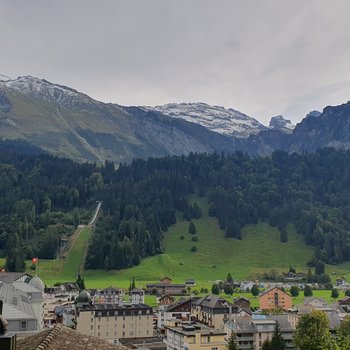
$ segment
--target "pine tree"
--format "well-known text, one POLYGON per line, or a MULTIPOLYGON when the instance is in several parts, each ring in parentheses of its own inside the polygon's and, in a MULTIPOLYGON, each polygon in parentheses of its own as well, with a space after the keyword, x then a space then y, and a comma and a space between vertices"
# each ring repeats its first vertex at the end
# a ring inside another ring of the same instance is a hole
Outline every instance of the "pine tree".
POLYGON ((21 241, 17 233, 13 233, 15 234, 9 234, 9 236, 7 242, 7 249, 6 264, 5 266, 7 271, 16 272, 21 272, 25 270, 25 259, 23 250, 21 246, 21 241))
POLYGON ((234 283, 232 282, 234 281, 232 276, 230 272, 227 274, 226 281, 230 284, 234 283))
POLYGON ((212 290, 212 294, 219 295, 220 291, 220 289, 218 285, 219 284, 213 284, 212 287, 211 292, 212 290))
POLYGON ((226 345, 226 349, 229 350, 239 350, 238 345, 236 341, 236 337, 234 333, 232 331, 230 336, 231 337, 229 337, 226 345))
POLYGON ((282 336, 280 327, 278 322, 276 322, 273 335, 271 341, 270 345, 269 350, 285 350, 286 348, 285 342, 282 336))
POLYGON ((189 226, 189 233, 193 235, 196 234, 196 227, 194 223, 192 222, 194 221, 190 221, 189 226))
POLYGON ((79 273, 76 279, 76 282, 80 289, 85 289, 85 284, 84 279, 80 273, 79 273))

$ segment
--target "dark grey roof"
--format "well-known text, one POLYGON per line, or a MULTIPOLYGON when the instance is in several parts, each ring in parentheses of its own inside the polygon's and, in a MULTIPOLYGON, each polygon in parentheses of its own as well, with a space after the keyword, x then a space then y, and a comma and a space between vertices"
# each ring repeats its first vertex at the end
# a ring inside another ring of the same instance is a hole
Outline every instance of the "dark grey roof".
POLYGON ((186 302, 190 302, 190 299, 181 299, 179 300, 173 304, 169 305, 167 309, 167 311, 171 311, 176 308, 182 305, 188 303, 186 302))
POLYGON ((135 289, 132 289, 130 293, 133 294, 144 294, 144 291, 143 290, 138 288, 133 288, 135 289))
POLYGON ((205 307, 212 308, 210 309, 219 308, 227 308, 231 306, 233 306, 233 304, 224 299, 219 297, 220 296, 212 295, 207 295, 193 302, 194 305, 199 305, 205 307))
POLYGON ((269 324, 275 325, 276 322, 278 322, 282 332, 293 332, 293 328, 291 324, 290 324, 288 320, 287 315, 263 315, 259 316, 234 316, 232 321, 229 321, 227 324, 228 328, 235 329, 243 333, 248 332, 256 332, 258 324, 269 324))
POLYGON ((292 326, 288 320, 287 315, 269 315, 268 318, 278 322, 282 332, 291 332, 293 331, 293 327, 292 326))
POLYGON ((0 272, 0 281, 1 281, 5 283, 10 284, 20 279, 21 277, 26 276, 29 278, 33 277, 31 276, 25 272, 0 272))

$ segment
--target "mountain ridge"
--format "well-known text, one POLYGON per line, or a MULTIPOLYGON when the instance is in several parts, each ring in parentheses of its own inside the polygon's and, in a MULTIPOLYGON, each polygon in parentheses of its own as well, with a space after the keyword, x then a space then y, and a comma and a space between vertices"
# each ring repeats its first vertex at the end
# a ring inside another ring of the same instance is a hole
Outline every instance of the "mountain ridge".
POLYGON ((276 150, 284 150, 290 152, 298 152, 313 151, 321 147, 350 148, 350 106, 349 102, 339 106, 328 106, 322 112, 312 111, 295 127, 281 116, 273 117, 269 128, 250 117, 233 109, 199 103, 168 104, 157 108, 151 107, 125 106, 97 101, 87 95, 69 87, 30 76, 24 76, 16 79, 0 80, 0 137, 4 139, 22 139, 55 155, 67 157, 80 161, 101 162, 112 160, 118 163, 129 162, 136 158, 158 157, 194 153, 231 152, 240 151, 253 155, 269 155, 276 150), (232 135, 233 129, 237 131, 237 120, 243 121, 247 127, 241 137, 232 135), (179 114, 187 112, 190 114, 190 119, 183 115, 178 119, 179 114), (232 125, 223 135, 222 131, 228 124, 232 125), (238 117, 233 120, 232 115, 238 117))

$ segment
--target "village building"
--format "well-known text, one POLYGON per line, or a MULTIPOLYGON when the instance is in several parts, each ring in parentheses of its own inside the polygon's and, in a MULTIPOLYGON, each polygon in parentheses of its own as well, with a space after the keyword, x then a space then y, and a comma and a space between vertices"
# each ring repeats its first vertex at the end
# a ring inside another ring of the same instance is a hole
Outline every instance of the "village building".
POLYGON ((130 300, 131 304, 144 304, 145 296, 145 294, 143 290, 141 289, 135 288, 131 290, 130 295, 130 300))
POLYGON ((198 322, 189 322, 187 323, 175 322, 171 325, 166 327, 166 337, 164 340, 168 350, 226 350, 227 341, 225 339, 225 332, 216 330, 198 322))
POLYGON ((266 290, 259 294, 259 306, 261 310, 269 310, 279 308, 286 310, 292 308, 292 298, 289 294, 284 292, 281 288, 277 287, 273 287, 266 290))
POLYGON ((182 321, 190 321, 191 307, 192 299, 182 299, 171 305, 164 305, 159 307, 157 313, 157 328, 162 331, 169 321, 175 321, 173 320, 182 321))
POLYGON ((172 284, 172 280, 168 277, 165 277, 160 280, 160 283, 155 284, 151 283, 146 285, 146 292, 149 294, 157 294, 158 296, 171 295, 183 295, 186 291, 186 284, 172 284))
POLYGON ((13 332, 21 336, 35 333, 41 330, 43 326, 43 299, 41 291, 35 289, 35 288, 25 284, 25 282, 18 282, 15 287, 15 283, 9 284, 0 281, 0 299, 3 303, 2 308, 2 315, 8 323, 7 328, 9 332, 13 332))
POLYGON ((93 298, 95 304, 118 304, 122 302, 123 300, 124 293, 122 289, 110 286, 110 287, 100 290, 95 291, 93 298))
POLYGON ((168 295, 164 295, 160 297, 159 297, 157 301, 160 306, 165 305, 170 305, 174 303, 175 301, 175 297, 168 295))
POLYGON ((7 284, 11 284, 16 281, 17 282, 27 282, 34 276, 29 275, 28 273, 22 272, 11 272, 1 271, 0 274, 0 281, 5 283, 7 284))
POLYGON ((214 295, 207 295, 192 302, 191 315, 200 322, 205 324, 218 330, 224 330, 224 325, 229 319, 229 317, 232 313, 233 304, 222 298, 218 296, 214 295))
POLYGON ((143 304, 93 304, 92 299, 87 291, 82 291, 76 301, 76 329, 80 332, 87 335, 96 336, 101 339, 117 344, 121 338, 144 338, 153 336, 153 311, 150 306, 143 304))
POLYGON ((286 315, 267 315, 239 316, 233 316, 232 320, 226 323, 225 328, 226 336, 227 340, 233 332, 236 336, 236 340, 239 350, 244 350, 248 349, 257 350, 261 350, 264 340, 271 339, 275 328, 276 322, 279 324, 282 336, 285 341, 286 349, 294 349, 293 340, 293 333, 295 328, 293 326, 294 321, 289 318, 298 318, 294 313, 289 315, 285 314, 286 315))

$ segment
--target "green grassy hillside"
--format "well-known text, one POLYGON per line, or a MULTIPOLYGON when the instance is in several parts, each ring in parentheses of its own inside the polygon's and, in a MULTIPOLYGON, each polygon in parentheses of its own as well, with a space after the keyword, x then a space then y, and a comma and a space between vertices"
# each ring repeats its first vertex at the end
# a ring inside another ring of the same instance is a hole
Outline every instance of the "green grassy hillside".
MULTIPOLYGON (((223 231, 219 229, 217 220, 208 216, 204 207, 201 220, 194 220, 197 230, 198 242, 191 241, 193 236, 188 233, 188 221, 180 220, 165 233, 164 246, 165 253, 144 259, 139 266, 119 271, 110 271, 92 270, 84 271, 84 277, 89 287, 104 287, 112 284, 125 287, 129 285, 130 280, 134 277, 140 287, 151 281, 156 281, 166 275, 172 278, 176 282, 182 282, 187 278, 195 278, 201 286, 210 286, 213 280, 224 279, 229 271, 235 279, 254 278, 257 273, 272 269, 287 271, 290 265, 300 270, 305 270, 307 261, 313 256, 313 248, 306 246, 303 242, 303 237, 297 234, 291 225, 288 229, 288 243, 279 243, 279 231, 264 223, 246 226, 243 230, 243 240, 225 239, 223 231), (194 244, 197 248, 197 252, 191 252, 191 248, 194 244), (181 235, 185 239, 180 239, 181 235)), ((39 261, 39 274, 47 284, 52 284, 58 281, 73 280, 77 274, 85 245, 89 233, 87 229, 81 234, 72 248, 66 259, 53 261, 39 261)))
MULTIPOLYGON (((278 231, 266 224, 250 225, 243 229, 243 240, 226 239, 222 230, 219 229, 216 219, 208 217, 204 212, 202 219, 194 221, 197 229, 198 242, 191 241, 192 235, 188 233, 188 222, 181 220, 171 227, 165 235, 164 243, 165 253, 144 259, 139 266, 118 271, 87 270, 83 273, 87 286, 91 288, 115 285, 122 287, 128 287, 131 279, 135 277, 137 286, 142 287, 148 282, 157 280, 166 275, 172 278, 176 282, 182 282, 187 278, 195 278, 197 282, 197 289, 211 286, 213 280, 224 279, 229 271, 235 279, 242 280, 252 278, 258 273, 273 269, 280 271, 286 271, 290 266, 294 266, 300 271, 306 271, 306 263, 313 255, 313 248, 305 245, 302 236, 298 235, 292 227, 288 226, 288 243, 280 243, 278 231), (189 251, 194 244, 199 249, 195 252, 189 251), (185 239, 180 239, 181 234, 185 239)), ((88 229, 84 229, 82 233, 76 241, 66 259, 58 260, 39 260, 38 273, 47 285, 52 285, 56 282, 73 281, 79 269, 79 265, 90 233, 88 229)), ((350 262, 339 265, 327 266, 326 271, 333 278, 341 276, 350 277, 350 262)), ((0 264, 4 265, 4 259, 0 259, 0 264)), ((32 270, 28 269, 28 272, 33 274, 32 270)), ((27 266, 32 265, 28 260, 27 266)))

